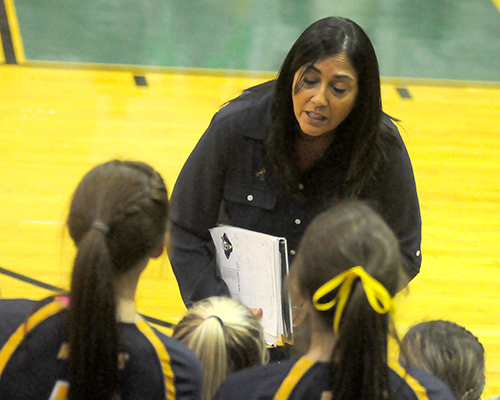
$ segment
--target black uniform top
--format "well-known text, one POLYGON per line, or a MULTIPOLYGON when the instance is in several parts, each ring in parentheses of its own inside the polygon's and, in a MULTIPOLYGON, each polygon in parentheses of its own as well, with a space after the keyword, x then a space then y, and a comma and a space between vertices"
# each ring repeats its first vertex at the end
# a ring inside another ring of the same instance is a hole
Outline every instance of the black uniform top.
MULTIPOLYGON (((40 400, 63 399, 68 387, 67 368, 67 356, 69 349, 67 342, 66 322, 67 318, 66 305, 58 299, 50 298, 42 302, 20 299, 0 299, 0 399, 19 400, 35 399, 40 400)), ((118 394, 121 400, 130 399, 156 399, 160 400, 189 399, 201 399, 202 383, 202 375, 201 366, 196 355, 184 345, 151 327, 145 321, 137 323, 120 323, 119 389, 118 394)))
MULTIPOLYGON (((218 276, 209 229, 223 223, 286 238, 288 243, 289 260, 292 260, 305 229, 311 220, 336 200, 324 197, 324 193, 338 187, 340 178, 322 165, 322 159, 334 159, 341 149, 331 146, 317 164, 304 175, 300 188, 309 193, 314 190, 313 200, 302 202, 278 187, 272 175, 272 168, 266 157, 265 141, 273 92, 271 89, 258 96, 243 94, 237 101, 231 102, 217 113, 186 162, 177 180, 172 195, 170 218, 171 222, 169 258, 180 287, 182 298, 187 303, 215 295, 228 295, 227 287, 218 276), (331 186, 322 189, 325 173, 331 186)), ((360 194, 360 198, 368 201, 393 230, 399 240, 406 270, 413 278, 420 270, 421 218, 413 171, 407 151, 395 125, 384 115, 384 122, 393 133, 395 140, 384 139, 383 143, 386 159, 382 161, 377 173, 360 194)))
MULTIPOLYGON (((228 377, 218 390, 214 398, 216 400, 315 400, 330 398, 334 399, 336 395, 331 396, 329 384, 331 380, 329 366, 326 362, 314 362, 303 357, 298 360, 288 360, 280 363, 276 363, 244 370, 228 377)), ((413 369, 401 376, 393 370, 389 369, 390 386, 395 400, 454 400, 452 393, 446 385, 438 379, 421 370, 413 369)))

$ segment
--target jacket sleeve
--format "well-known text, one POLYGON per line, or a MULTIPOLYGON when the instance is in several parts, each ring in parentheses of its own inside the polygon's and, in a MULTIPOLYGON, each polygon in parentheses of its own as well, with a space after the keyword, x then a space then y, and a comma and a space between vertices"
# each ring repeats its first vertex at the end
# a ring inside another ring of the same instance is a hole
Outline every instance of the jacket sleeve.
POLYGON ((228 117, 221 117, 221 110, 215 116, 207 130, 203 135, 188 158, 176 182, 171 199, 170 222, 169 234, 170 240, 168 253, 172 267, 178 283, 183 300, 186 304, 212 296, 230 295, 226 285, 219 276, 215 260, 215 252, 209 230, 217 224, 222 195, 228 151, 230 151, 230 121, 228 117))
POLYGON ((368 192, 364 193, 369 200, 375 200, 375 208, 389 225, 398 239, 403 259, 403 264, 410 280, 419 273, 422 259, 421 250, 421 232, 422 224, 418 197, 412 165, 405 145, 395 126, 391 122, 391 127, 394 131, 395 139, 387 140, 385 147, 387 159, 383 164, 368 192))

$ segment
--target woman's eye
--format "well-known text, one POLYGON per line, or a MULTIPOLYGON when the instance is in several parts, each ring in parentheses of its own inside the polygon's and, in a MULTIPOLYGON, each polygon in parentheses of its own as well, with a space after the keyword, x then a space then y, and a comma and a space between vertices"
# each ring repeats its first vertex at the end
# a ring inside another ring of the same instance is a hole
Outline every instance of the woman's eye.
POLYGON ((334 89, 335 93, 339 94, 343 94, 348 90, 346 89, 337 87, 333 87, 333 91, 334 89))
POLYGON ((304 84, 310 86, 311 86, 317 83, 317 81, 313 79, 309 79, 305 78, 304 80, 304 84))

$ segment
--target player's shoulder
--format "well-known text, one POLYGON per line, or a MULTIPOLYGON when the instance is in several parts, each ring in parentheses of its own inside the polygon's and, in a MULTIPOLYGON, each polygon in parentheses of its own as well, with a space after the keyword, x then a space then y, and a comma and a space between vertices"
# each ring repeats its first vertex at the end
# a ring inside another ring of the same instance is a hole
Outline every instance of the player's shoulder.
POLYGON ((244 398, 249 399, 260 399, 273 398, 283 381, 290 372, 296 360, 287 360, 280 362, 276 362, 261 366, 254 367, 242 370, 231 375, 225 380, 218 390, 214 400, 224 400, 244 398))
POLYGON ((0 299, 0 347, 2 347, 13 333, 24 323, 35 308, 38 302, 27 299, 0 299))
POLYGON ((170 365, 176 373, 184 374, 185 370, 191 371, 192 374, 201 376, 201 365, 198 356, 189 348, 183 343, 176 339, 169 336, 150 325, 148 325, 163 345, 168 355, 170 365))
POLYGON ((425 389, 427 396, 429 400, 453 400, 454 396, 448 386, 442 381, 438 378, 419 368, 415 367, 408 367, 407 370, 410 375, 419 382, 420 385, 425 389))
POLYGON ((17 315, 18 314, 27 313, 34 307, 37 302, 33 300, 21 298, 17 298, 13 299, 0 299, 0 317, 17 315))

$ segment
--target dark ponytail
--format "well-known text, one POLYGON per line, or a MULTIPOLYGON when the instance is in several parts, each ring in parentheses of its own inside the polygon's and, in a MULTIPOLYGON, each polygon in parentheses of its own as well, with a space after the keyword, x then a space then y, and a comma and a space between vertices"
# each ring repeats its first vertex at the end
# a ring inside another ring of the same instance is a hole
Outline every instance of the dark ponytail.
POLYGON ((119 350, 118 327, 116 319, 116 278, 137 265, 140 260, 148 256, 164 237, 168 212, 168 197, 165 185, 159 174, 145 163, 113 161, 94 168, 84 177, 73 195, 68 222, 70 234, 77 247, 77 251, 72 274, 69 313, 69 340, 70 344, 69 367, 69 400, 102 399, 111 400, 118 388, 118 356, 119 350))
POLYGON ((332 384, 332 391, 335 399, 350 399, 354 398, 371 399, 391 399, 392 395, 389 389, 389 380, 387 362, 388 315, 375 312, 367 300, 362 284, 359 280, 355 283, 347 306, 342 314, 337 343, 332 352, 331 370, 335 378, 332 384))
POLYGON ((104 234, 96 229, 92 229, 87 233, 79 244, 72 275, 70 314, 70 398, 75 399, 87 398, 104 399, 111 399, 117 387, 117 363, 109 360, 117 360, 118 354, 118 337, 116 320, 115 316, 116 310, 114 284, 114 275, 112 261, 105 240, 104 234), (88 384, 88 378, 92 379, 92 384, 88 384), (91 388, 93 393, 87 392, 91 388))

